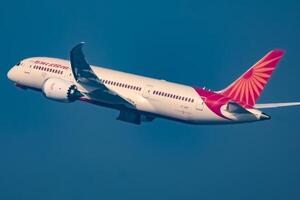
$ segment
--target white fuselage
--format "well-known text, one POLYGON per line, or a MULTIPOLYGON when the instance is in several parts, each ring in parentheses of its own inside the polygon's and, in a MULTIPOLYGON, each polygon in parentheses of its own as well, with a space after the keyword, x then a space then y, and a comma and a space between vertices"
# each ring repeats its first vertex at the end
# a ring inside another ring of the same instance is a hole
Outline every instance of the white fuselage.
MULTIPOLYGON (((230 114, 222 111, 225 118, 218 115, 208 107, 204 101, 206 99, 200 96, 193 87, 161 80, 146 77, 95 66, 91 66, 92 69, 105 86, 134 105, 136 110, 146 114, 152 115, 156 117, 163 117, 190 123, 198 124, 227 123, 254 121, 259 120, 258 117, 250 116, 243 117, 230 114)), ((87 89, 78 84, 74 79, 69 61, 60 59, 43 57, 36 57, 23 60, 20 65, 12 68, 8 74, 9 78, 18 84, 27 87, 42 90, 45 81, 50 78, 57 78, 71 82, 77 86, 79 91, 84 94, 88 92, 87 89)), ((82 99, 100 102, 101 104, 101 99, 91 99, 91 97, 85 96, 82 99)), ((103 102, 108 106, 110 102, 103 102)), ((112 106, 115 103, 111 101, 112 106)), ((255 110, 252 112, 255 114, 255 110)))

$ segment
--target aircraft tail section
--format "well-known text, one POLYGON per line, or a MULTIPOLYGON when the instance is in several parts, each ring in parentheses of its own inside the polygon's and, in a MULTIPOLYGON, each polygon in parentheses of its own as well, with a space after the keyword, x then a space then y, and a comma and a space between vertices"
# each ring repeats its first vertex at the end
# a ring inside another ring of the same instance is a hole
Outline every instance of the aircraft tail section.
POLYGON ((230 85, 219 93, 237 102, 245 107, 250 108, 254 107, 255 104, 269 80, 272 74, 280 60, 283 56, 285 51, 277 49, 271 51, 255 64, 240 77, 236 80, 230 85))

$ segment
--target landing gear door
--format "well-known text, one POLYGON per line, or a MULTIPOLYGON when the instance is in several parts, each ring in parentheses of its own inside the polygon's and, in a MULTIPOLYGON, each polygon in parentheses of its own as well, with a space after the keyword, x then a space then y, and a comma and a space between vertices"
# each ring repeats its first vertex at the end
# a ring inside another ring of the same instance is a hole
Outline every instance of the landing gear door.
POLYGON ((203 111, 205 102, 206 101, 206 97, 201 97, 197 98, 198 99, 194 102, 196 102, 196 110, 201 111, 203 111))

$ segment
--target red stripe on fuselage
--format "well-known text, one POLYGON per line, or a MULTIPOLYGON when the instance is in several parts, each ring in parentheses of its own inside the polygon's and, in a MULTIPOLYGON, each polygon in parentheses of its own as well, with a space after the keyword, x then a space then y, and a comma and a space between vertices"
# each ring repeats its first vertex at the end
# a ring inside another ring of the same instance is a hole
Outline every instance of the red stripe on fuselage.
POLYGON ((201 88, 194 88, 195 90, 204 102, 209 109, 220 117, 224 118, 225 119, 230 119, 223 115, 221 111, 221 107, 230 101, 230 98, 224 96, 220 94, 216 93, 212 91, 205 90, 201 88))

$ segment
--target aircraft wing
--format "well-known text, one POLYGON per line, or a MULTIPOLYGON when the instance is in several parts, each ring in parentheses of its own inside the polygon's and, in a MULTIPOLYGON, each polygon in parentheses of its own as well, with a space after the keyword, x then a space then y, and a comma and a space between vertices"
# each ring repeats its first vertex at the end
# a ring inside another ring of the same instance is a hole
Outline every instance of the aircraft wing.
POLYGON ((300 102, 288 102, 286 103, 272 103, 260 104, 256 104, 254 107, 258 109, 271 108, 283 107, 292 106, 300 106, 300 102))
POLYGON ((73 75, 76 81, 81 84, 99 88, 106 89, 107 89, 93 71, 90 66, 87 62, 84 55, 82 49, 82 45, 83 47, 84 43, 80 43, 74 47, 71 51, 70 56, 71 64, 73 75))
POLYGON ((82 50, 84 43, 80 43, 74 47, 71 51, 70 54, 71 66, 74 78, 81 86, 85 88, 89 91, 86 95, 92 99, 96 100, 100 100, 111 103, 118 104, 122 104, 127 106, 134 107, 134 104, 110 89, 105 86, 100 79, 94 72, 86 60, 82 50))

